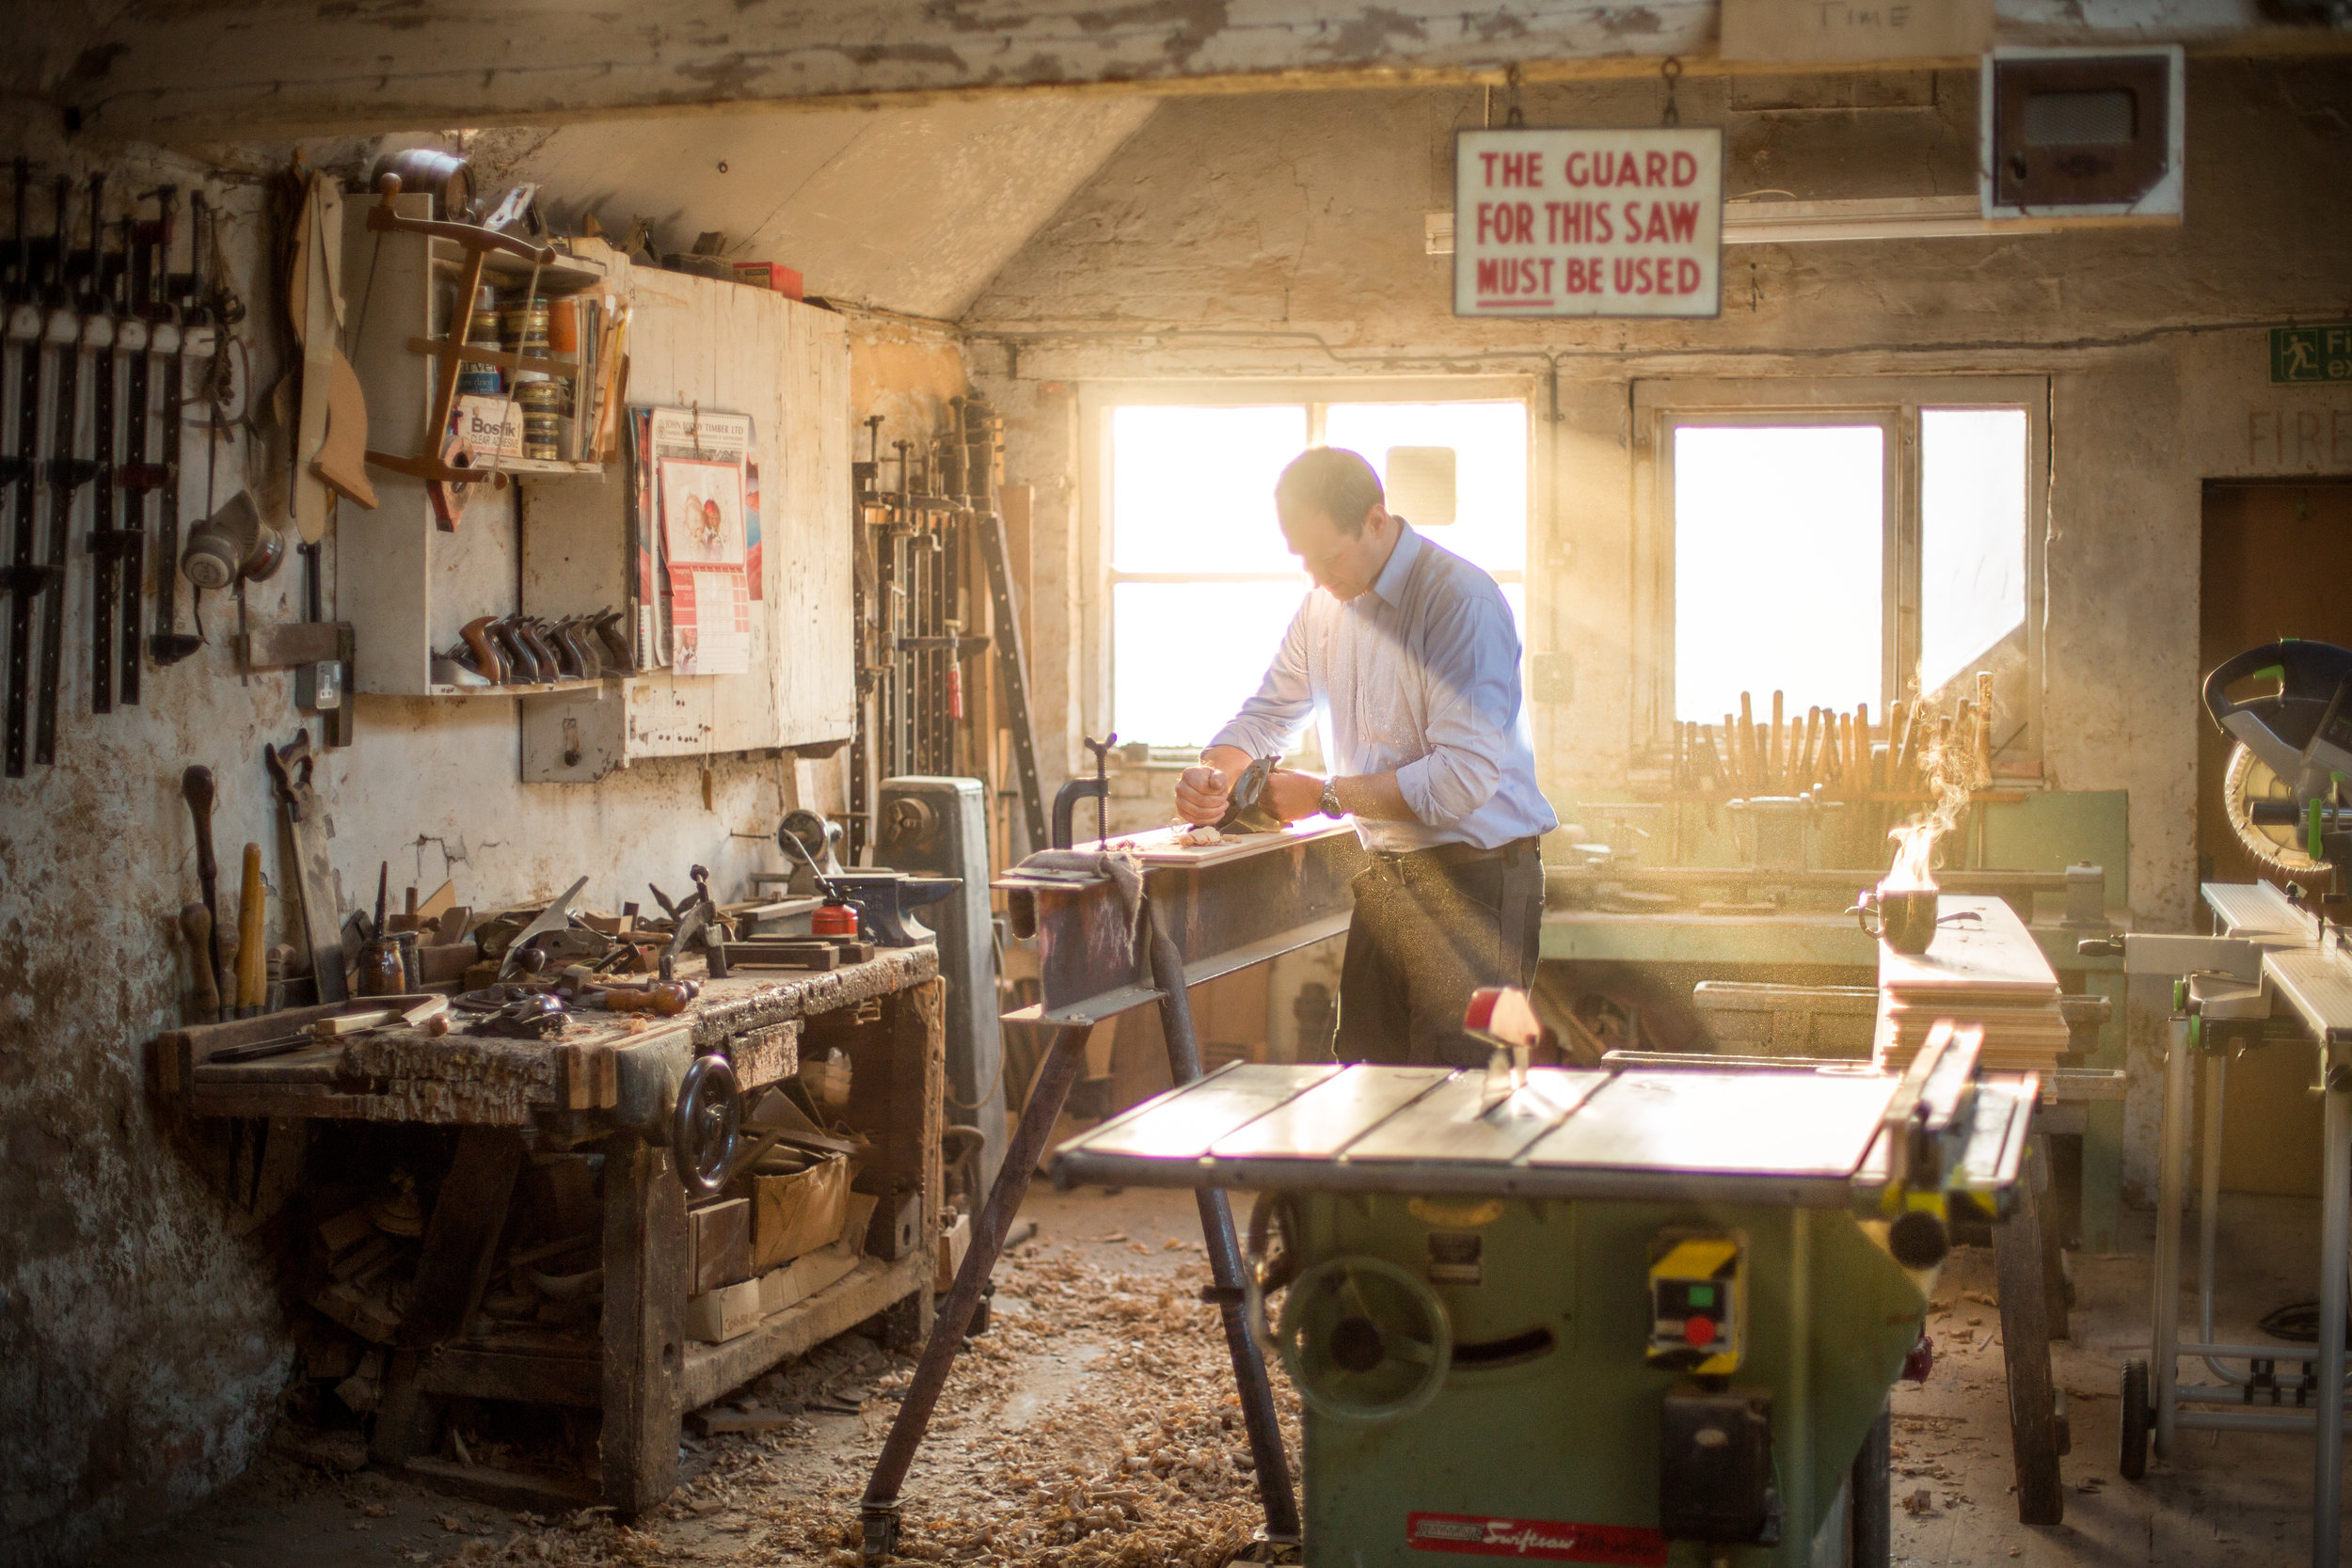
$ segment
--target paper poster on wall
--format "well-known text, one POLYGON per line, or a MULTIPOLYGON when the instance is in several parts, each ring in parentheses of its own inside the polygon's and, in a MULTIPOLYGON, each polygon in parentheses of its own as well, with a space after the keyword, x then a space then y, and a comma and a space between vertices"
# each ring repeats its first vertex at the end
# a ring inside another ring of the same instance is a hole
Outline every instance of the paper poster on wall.
POLYGON ((756 442, 748 442, 744 468, 744 519, 746 577, 749 598, 754 601, 761 600, 764 572, 760 506, 759 467, 755 457, 756 442))
POLYGON ((1456 315, 1493 317, 1711 317, 1719 314, 1722 217, 1722 134, 1719 128, 1624 130, 1506 128, 1460 132, 1456 139, 1454 308, 1456 315))
POLYGON ((739 464, 666 458, 660 463, 659 483, 672 609, 672 661, 680 674, 742 673, 750 668, 750 617, 746 570, 743 473, 739 464))
POLYGON ((634 578, 641 667, 671 666, 689 674, 740 673, 750 669, 750 602, 763 597, 755 430, 750 417, 690 407, 639 407, 629 409, 636 486, 634 578))

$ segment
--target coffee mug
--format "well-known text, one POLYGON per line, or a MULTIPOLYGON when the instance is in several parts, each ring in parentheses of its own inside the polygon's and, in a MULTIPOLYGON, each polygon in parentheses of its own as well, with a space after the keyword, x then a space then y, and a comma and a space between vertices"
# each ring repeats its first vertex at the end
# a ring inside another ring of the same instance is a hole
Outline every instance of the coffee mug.
POLYGON ((1926 953, 1934 937, 1938 917, 1938 892, 1934 889, 1888 889, 1883 885, 1860 894, 1856 905, 1849 911, 1855 914, 1862 930, 1882 940, 1897 952, 1916 956, 1926 953))

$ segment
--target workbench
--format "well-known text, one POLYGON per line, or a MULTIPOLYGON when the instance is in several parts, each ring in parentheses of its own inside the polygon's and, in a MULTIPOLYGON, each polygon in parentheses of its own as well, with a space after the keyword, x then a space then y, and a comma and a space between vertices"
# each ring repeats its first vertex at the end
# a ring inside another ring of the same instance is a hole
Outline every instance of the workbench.
POLYGON ((219 1052, 307 1030, 319 1019, 383 1004, 375 998, 165 1033, 154 1043, 157 1089, 195 1117, 336 1119, 454 1125, 455 1153, 424 1225, 414 1289, 394 1330, 370 1451, 421 1480, 514 1506, 602 1501, 627 1515, 658 1504, 675 1487, 680 1418, 850 1327, 885 1313, 907 1339, 929 1331, 941 1199, 945 1016, 934 946, 879 950, 870 960, 823 972, 738 969, 722 980, 681 968, 702 990, 683 1012, 668 1018, 577 1010, 560 1037, 543 1041, 482 1037, 458 1031, 381 1028, 253 1062, 215 1063, 219 1052), (667 1145, 676 1086, 696 1055, 724 1053, 747 1094, 797 1073, 803 1047, 843 1050, 851 1063, 851 1097, 841 1117, 872 1141, 860 1181, 920 1195, 915 1243, 894 1259, 865 1256, 848 1275, 721 1343, 690 1342, 681 1323, 690 1289, 687 1196, 667 1145), (479 1317, 519 1173, 531 1156, 564 1150, 601 1153, 603 1301, 595 1332, 555 1331, 479 1317), (597 1475, 593 1489, 437 1460, 417 1451, 435 1401, 453 1395, 600 1411, 597 1475))
MULTIPOLYGON (((1851 969, 1854 985, 1874 984, 1879 947, 1851 915, 1792 909, 1771 914, 1638 913, 1548 909, 1542 927, 1540 958, 1547 963, 1611 963, 1641 968, 1677 964, 1692 978, 1733 977, 1735 972, 1755 968, 1851 969)), ((2082 1126, 2081 1221, 2083 1245, 2093 1252, 2116 1250, 2121 1214, 2122 1104, 2104 1101, 2088 1105, 2082 1126)), ((2037 919, 2026 927, 2067 989, 2107 996, 2112 1013, 2085 1066, 2119 1069, 2125 1064, 2125 978, 2122 958, 2083 956, 2075 950, 2084 931, 2037 919)))

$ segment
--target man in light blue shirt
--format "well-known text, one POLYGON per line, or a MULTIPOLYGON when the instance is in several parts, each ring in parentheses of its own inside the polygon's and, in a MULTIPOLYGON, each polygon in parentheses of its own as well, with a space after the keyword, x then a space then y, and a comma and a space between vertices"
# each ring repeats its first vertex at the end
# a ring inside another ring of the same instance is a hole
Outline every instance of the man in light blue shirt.
POLYGON ((1379 477, 1359 454, 1319 447, 1293 461, 1276 485, 1277 511, 1286 540, 1314 580, 1258 690, 1178 783, 1177 807, 1189 822, 1215 822, 1225 811, 1231 787, 1255 756, 1280 754, 1311 717, 1319 725, 1331 777, 1280 769, 1268 780, 1266 802, 1285 821, 1318 814, 1353 816, 1373 863, 1354 882, 1355 907, 1343 965, 1336 1056, 1343 1060, 1483 1065, 1487 1051, 1462 1033, 1463 1009, 1477 986, 1530 984, 1535 960, 1543 887, 1537 840, 1558 822, 1537 786, 1522 714, 1518 639, 1508 603, 1486 572, 1425 539, 1387 510, 1379 477))

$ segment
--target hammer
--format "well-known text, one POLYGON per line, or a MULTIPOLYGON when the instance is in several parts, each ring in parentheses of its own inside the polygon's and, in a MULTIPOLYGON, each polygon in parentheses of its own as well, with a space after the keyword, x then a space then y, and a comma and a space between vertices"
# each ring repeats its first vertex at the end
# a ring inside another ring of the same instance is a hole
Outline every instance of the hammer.
POLYGON ((209 768, 199 765, 187 767, 183 777, 183 793, 191 810, 198 850, 199 878, 208 928, 205 939, 209 951, 206 956, 212 973, 215 1020, 226 1011, 223 998, 231 994, 221 962, 217 898, 217 868, 212 835, 212 815, 215 799, 214 778, 209 768))

